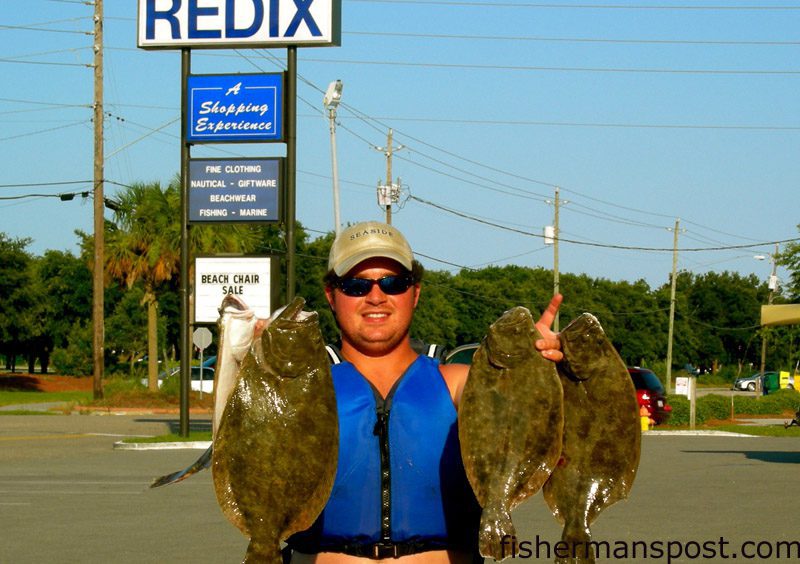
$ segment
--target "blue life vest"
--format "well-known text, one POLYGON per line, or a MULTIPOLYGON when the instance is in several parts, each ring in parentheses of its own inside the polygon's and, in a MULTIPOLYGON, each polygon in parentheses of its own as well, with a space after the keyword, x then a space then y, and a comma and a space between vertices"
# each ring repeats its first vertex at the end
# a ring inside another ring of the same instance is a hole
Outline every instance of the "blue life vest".
POLYGON ((457 413, 437 360, 420 355, 398 381, 385 400, 349 361, 332 366, 339 421, 339 442, 338 465, 332 492, 325 508, 312 527, 291 537, 287 543, 294 549, 304 553, 341 552, 369 555, 375 545, 401 545, 406 553, 448 548, 472 551, 475 547, 480 516, 480 508, 466 478, 460 455, 457 426, 457 413))

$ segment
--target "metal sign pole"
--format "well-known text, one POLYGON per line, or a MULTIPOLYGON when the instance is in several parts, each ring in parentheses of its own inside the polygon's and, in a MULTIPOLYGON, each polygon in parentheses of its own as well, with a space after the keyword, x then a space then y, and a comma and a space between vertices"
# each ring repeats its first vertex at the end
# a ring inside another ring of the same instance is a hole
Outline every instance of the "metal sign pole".
POLYGON ((179 435, 187 438, 189 434, 189 406, 190 360, 191 354, 189 304, 189 173, 190 147, 186 140, 188 120, 187 87, 191 64, 191 49, 181 49, 181 198, 181 236, 180 259, 180 307, 181 311, 180 336, 180 424, 179 435))

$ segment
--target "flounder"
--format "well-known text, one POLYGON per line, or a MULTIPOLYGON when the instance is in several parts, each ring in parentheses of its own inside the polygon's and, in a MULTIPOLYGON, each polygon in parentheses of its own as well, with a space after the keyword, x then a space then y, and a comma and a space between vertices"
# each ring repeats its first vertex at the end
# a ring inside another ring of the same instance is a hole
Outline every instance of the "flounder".
POLYGON ((635 390, 625 364, 606 336, 598 320, 590 314, 583 314, 567 326, 560 334, 565 360, 558 365, 564 396, 564 429, 561 459, 543 489, 544 498, 558 521, 564 525, 562 539, 569 548, 569 558, 556 558, 557 563, 593 563, 594 555, 589 542, 591 538, 590 525, 605 508, 628 496, 638 468, 641 440, 635 390))
MULTIPOLYGON (((224 299, 219 310, 220 314, 219 327, 220 334, 218 359, 216 365, 216 377, 214 383, 214 406, 212 422, 213 437, 215 434, 225 406, 236 383, 240 365, 249 351, 254 339, 257 325, 268 323, 270 321, 257 318, 254 311, 238 298, 228 294, 224 299)), ((154 488, 177 483, 211 466, 213 447, 213 443, 190 467, 154 479, 149 487, 154 488)))
POLYGON ((309 528, 323 508, 330 494, 337 466, 338 432, 336 404, 329 363, 325 351, 316 313, 303 312, 304 300, 298 297, 272 319, 242 361, 236 381, 215 429, 212 460, 212 473, 217 499, 226 517, 251 539, 244 562, 281 563, 280 542, 294 533, 309 528))
POLYGON ((475 354, 459 404, 458 426, 462 457, 467 476, 482 510, 479 536, 480 554, 498 561, 515 554, 510 541, 516 534, 510 515, 511 510, 540 489, 558 461, 562 442, 563 410, 561 385, 553 363, 543 358, 533 345, 539 336, 530 313, 525 307, 516 307, 506 312, 490 326, 487 334, 475 354))

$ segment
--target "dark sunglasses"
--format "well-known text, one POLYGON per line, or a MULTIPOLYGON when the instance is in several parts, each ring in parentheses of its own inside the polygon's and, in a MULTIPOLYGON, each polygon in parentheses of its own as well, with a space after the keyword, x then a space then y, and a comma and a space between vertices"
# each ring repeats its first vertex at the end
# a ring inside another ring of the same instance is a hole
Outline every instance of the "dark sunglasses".
POLYGON ((367 295, 372 289, 373 285, 377 284, 383 293, 390 295, 398 295, 407 291, 414 283, 413 276, 409 273, 385 276, 379 279, 372 279, 352 277, 340 278, 335 285, 346 295, 352 297, 359 297, 367 295))

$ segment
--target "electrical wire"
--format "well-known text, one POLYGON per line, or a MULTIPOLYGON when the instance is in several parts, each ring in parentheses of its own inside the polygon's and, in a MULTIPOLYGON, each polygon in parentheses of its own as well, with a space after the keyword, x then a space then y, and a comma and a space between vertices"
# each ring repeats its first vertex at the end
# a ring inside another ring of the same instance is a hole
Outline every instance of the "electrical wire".
MULTIPOLYGON (((659 252, 695 252, 718 251, 737 249, 742 249, 800 241, 800 237, 774 241, 762 242, 755 245, 735 245, 708 247, 682 248, 654 247, 634 246, 581 241, 556 237, 559 242, 602 248, 625 250, 659 252)), ((410 199, 472 221, 492 226, 502 230, 533 237, 544 238, 543 234, 534 233, 490 222, 427 200, 411 195, 410 199)))
POLYGON ((357 3, 393 4, 402 5, 424 5, 478 8, 511 8, 556 9, 583 10, 641 10, 664 11, 791 11, 800 10, 800 6, 764 6, 760 5, 740 6, 725 5, 709 6, 687 5, 656 5, 592 4, 514 3, 502 2, 469 2, 450 0, 348 0, 348 2, 357 3))
POLYGON ((590 43, 613 44, 641 44, 674 45, 749 46, 795 46, 800 45, 800 41, 758 40, 691 40, 669 39, 650 39, 638 38, 632 39, 610 38, 551 37, 543 36, 493 36, 481 35, 416 33, 385 31, 362 31, 348 30, 343 32, 343 35, 408 38, 419 39, 434 39, 480 41, 542 42, 563 43, 590 43))
POLYGON ((78 125, 82 125, 91 122, 91 119, 83 120, 82 121, 74 122, 64 125, 58 126, 51 128, 43 130, 39 130, 31 132, 0 138, 0 141, 4 141, 26 137, 54 131, 71 127, 78 125))
POLYGON ((436 63, 430 62, 358 60, 301 58, 302 62, 308 62, 328 64, 340 64, 429 68, 502 71, 535 72, 571 72, 596 73, 649 74, 678 74, 701 75, 736 75, 767 76, 793 76, 800 75, 800 70, 792 69, 787 70, 765 69, 682 69, 648 68, 574 67, 561 67, 518 65, 496 65, 456 63, 436 63))

